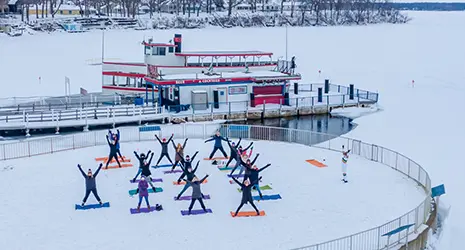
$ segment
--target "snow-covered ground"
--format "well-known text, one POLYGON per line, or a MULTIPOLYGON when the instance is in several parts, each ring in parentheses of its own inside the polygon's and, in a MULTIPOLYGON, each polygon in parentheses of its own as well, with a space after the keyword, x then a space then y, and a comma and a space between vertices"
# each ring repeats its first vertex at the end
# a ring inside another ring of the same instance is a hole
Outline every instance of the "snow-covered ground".
MULTIPOLYGON (((404 25, 378 25, 351 27, 319 27, 289 28, 289 56, 296 55, 298 70, 303 76, 303 81, 310 82, 330 78, 335 85, 354 83, 356 88, 379 92, 381 97, 379 101, 383 111, 355 119, 358 126, 349 136, 397 150, 415 160, 429 172, 434 185, 445 183, 447 194, 441 198, 441 203, 452 208, 442 239, 438 243, 438 250, 462 249, 461 236, 465 235, 465 215, 462 211, 465 204, 463 197, 465 171, 462 154, 465 137, 463 111, 465 104, 465 36, 463 32, 465 12, 409 12, 414 21, 404 25)), ((78 93, 81 86, 90 91, 99 91, 101 79, 100 67, 87 65, 101 57, 101 31, 81 34, 40 34, 15 38, 0 37, 0 72, 3 90, 0 97, 64 94, 64 76, 70 77, 72 93, 78 93), (42 80, 39 85, 39 75, 42 80)), ((145 37, 152 36, 158 41, 169 41, 175 32, 183 33, 183 48, 187 50, 252 50, 256 49, 273 51, 278 56, 285 56, 285 28, 235 28, 225 29, 143 31, 110 31, 105 34, 105 57, 137 62, 143 59, 140 41, 145 37)), ((61 185, 49 188, 50 192, 57 192, 61 185)), ((40 171, 34 167, 29 171, 40 171)))
MULTIPOLYGON (((154 183, 165 191, 149 196, 151 204, 162 203, 165 211, 132 216, 128 210, 137 206, 137 199, 128 196, 128 190, 137 188, 135 184, 129 183, 137 171, 136 167, 101 171, 97 179, 100 197, 111 204, 110 208, 75 212, 74 205, 82 200, 84 189, 84 181, 75 164, 80 163, 84 169, 98 167, 94 157, 107 156, 109 146, 101 146, 3 162, 0 174, 0 201, 1 235, 2 243, 12 249, 126 249, 150 239, 156 249, 218 249, 218 244, 224 249, 287 249, 328 240, 380 225, 399 216, 412 209, 422 202, 425 196, 424 191, 411 180, 386 166, 354 156, 349 160, 351 168, 348 185, 341 183, 340 153, 294 144, 260 141, 254 141, 254 152, 261 153, 256 164, 259 168, 271 162, 271 167, 264 171, 262 185, 269 184, 272 188, 263 194, 279 194, 284 198, 276 201, 264 201, 257 203, 258 208, 266 212, 266 217, 244 218, 232 218, 229 213, 237 208, 241 195, 237 190, 237 185, 231 185, 225 172, 220 171, 203 158, 208 156, 213 145, 197 139, 189 139, 186 152, 191 155, 197 150, 201 151, 195 160, 202 160, 197 174, 200 178, 209 173, 208 183, 202 186, 203 193, 211 195, 211 200, 205 200, 206 205, 213 210, 213 214, 185 217, 179 211, 187 209, 189 202, 172 200, 182 187, 173 185, 179 174, 164 175, 162 169, 153 171, 154 177, 163 178, 163 183, 154 183), (330 167, 324 168, 315 167, 304 161, 313 158, 324 162, 330 167), (19 234, 27 237, 28 241, 18 241, 19 234), (281 152, 293 151, 292 158, 281 152)), ((131 151, 136 150, 142 152, 152 150, 158 155, 160 148, 158 142, 122 143, 122 154, 136 161, 131 151)), ((90 197, 88 204, 95 203, 94 197, 90 197)), ((243 211, 251 211, 251 207, 245 206, 243 211)), ((170 147, 171 156, 175 151, 170 147)))

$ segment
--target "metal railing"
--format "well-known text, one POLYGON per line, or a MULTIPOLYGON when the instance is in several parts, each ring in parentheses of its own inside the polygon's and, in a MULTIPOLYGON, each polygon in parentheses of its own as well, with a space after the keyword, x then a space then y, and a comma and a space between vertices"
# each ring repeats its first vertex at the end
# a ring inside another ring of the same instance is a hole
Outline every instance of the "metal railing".
MULTIPOLYGON (((407 236, 415 232, 428 220, 431 209, 431 200, 430 196, 431 182, 428 173, 417 163, 405 156, 392 150, 377 145, 365 143, 355 139, 308 131, 284 128, 246 125, 220 124, 185 124, 181 125, 161 126, 160 136, 174 134, 174 138, 200 138, 204 139, 210 136, 219 129, 223 135, 233 138, 239 137, 254 140, 278 141, 301 144, 340 152, 342 144, 347 149, 351 149, 351 153, 362 157, 368 160, 381 163, 403 174, 413 180, 424 189, 426 197, 423 202, 415 208, 401 216, 380 226, 334 240, 305 247, 297 248, 311 250, 380 250, 397 245, 406 240, 407 236), (399 232, 387 238, 384 234, 405 225, 413 224, 413 229, 399 232)), ((0 160, 6 160, 33 156, 106 144, 106 130, 86 132, 72 135, 33 139, 19 142, 0 144, 0 160)), ((153 140, 153 133, 140 133, 138 127, 126 127, 121 129, 121 142, 153 140)))
POLYGON ((0 116, 0 122, 10 123, 21 122, 19 123, 50 122, 78 120, 92 120, 125 117, 135 117, 145 115, 155 115, 163 113, 164 110, 156 105, 141 106, 131 105, 118 105, 116 106, 90 107, 81 108, 77 109, 59 110, 44 111, 29 113, 23 110, 22 114, 17 114, 0 116))

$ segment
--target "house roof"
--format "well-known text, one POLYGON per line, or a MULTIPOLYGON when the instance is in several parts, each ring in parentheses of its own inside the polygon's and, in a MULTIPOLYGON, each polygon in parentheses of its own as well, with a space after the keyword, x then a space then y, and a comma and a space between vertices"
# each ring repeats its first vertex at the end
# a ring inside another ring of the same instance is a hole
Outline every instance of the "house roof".
POLYGON ((19 1, 17 0, 9 0, 8 3, 8 5, 14 5, 19 1))

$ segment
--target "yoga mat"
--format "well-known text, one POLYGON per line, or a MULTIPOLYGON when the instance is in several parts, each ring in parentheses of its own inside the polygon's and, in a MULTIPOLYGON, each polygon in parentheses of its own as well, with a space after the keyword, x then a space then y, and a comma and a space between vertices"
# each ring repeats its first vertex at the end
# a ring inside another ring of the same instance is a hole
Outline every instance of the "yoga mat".
POLYGON ((305 161, 315 166, 321 168, 326 167, 328 166, 316 160, 312 159, 308 160, 305 161))
POLYGON ((260 196, 253 196, 253 199, 258 201, 269 200, 275 200, 283 198, 278 194, 274 194, 272 195, 263 195, 263 198, 260 198, 260 196))
POLYGON ((265 211, 259 211, 259 214, 261 215, 257 215, 256 211, 243 211, 245 212, 240 212, 236 215, 238 216, 234 216, 235 212, 230 212, 230 213, 232 217, 241 217, 258 216, 265 216, 265 211))
MULTIPOLYGON (((260 190, 262 191, 267 190, 271 190, 272 188, 268 185, 264 185, 266 186, 260 186, 260 190)), ((236 189, 240 192, 242 191, 240 188, 236 189)), ((252 189, 252 191, 258 192, 257 191, 257 190, 252 189)))
MULTIPOLYGON (((192 198, 192 196, 182 196, 178 199, 175 198, 177 197, 174 197, 175 202, 177 200, 188 200, 190 201, 192 198)), ((204 195, 203 199, 210 199, 210 195, 204 195)))
MULTIPOLYGON (((160 178, 152 178, 152 182, 162 182, 164 181, 160 178)), ((130 183, 137 183, 141 180, 139 179, 134 180, 136 181, 130 180, 130 183)))
MULTIPOLYGON (((178 182, 177 181, 173 181, 173 185, 185 185, 187 183, 184 181, 182 181, 178 184, 178 182)), ((204 184, 208 182, 207 178, 206 180, 205 180, 201 183, 204 184)))
POLYGON ((164 174, 168 174, 181 173, 184 171, 180 170, 174 169, 176 170, 170 171, 172 170, 168 171, 164 171, 164 174))
MULTIPOLYGON (((117 165, 112 165, 108 166, 108 169, 116 169, 120 168, 119 165, 115 164, 117 165)), ((130 164, 121 164, 121 168, 133 167, 132 166, 134 165, 130 164)), ((102 166, 102 170, 107 170, 107 168, 103 167, 102 166)))
POLYGON ((207 211, 206 213, 203 209, 199 209, 197 210, 191 210, 191 214, 188 214, 188 210, 182 210, 181 213, 183 216, 190 215, 195 215, 208 213, 212 213, 212 210, 210 209, 206 209, 207 211))
MULTIPOLYGON (((129 195, 132 196, 136 194, 137 189, 132 189, 134 190, 129 190, 129 195)), ((156 190, 155 191, 156 193, 163 192, 163 189, 159 187, 155 187, 156 190)), ((148 193, 153 193, 155 192, 151 189, 153 188, 148 188, 148 193)))
POLYGON ((144 207, 140 208, 140 212, 139 210, 138 212, 136 208, 131 208, 130 211, 131 214, 148 213, 155 211, 159 211, 163 210, 163 208, 160 210, 156 210, 156 207, 154 206, 149 208, 151 209, 150 210, 146 207, 144 207))
POLYGON ((83 210, 94 209, 106 207, 110 207, 110 203, 108 202, 103 203, 102 205, 98 204, 91 204, 82 206, 78 204, 75 205, 75 210, 83 210))

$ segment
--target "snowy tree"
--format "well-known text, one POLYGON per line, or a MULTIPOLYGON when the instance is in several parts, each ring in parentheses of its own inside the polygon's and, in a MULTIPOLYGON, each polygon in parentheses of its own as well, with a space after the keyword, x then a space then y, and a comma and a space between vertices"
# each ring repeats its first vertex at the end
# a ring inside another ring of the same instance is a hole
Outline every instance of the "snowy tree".
POLYGON ((233 8, 234 8, 238 5, 242 3, 242 1, 240 0, 226 0, 226 2, 228 13, 228 17, 230 17, 232 13, 233 8))

